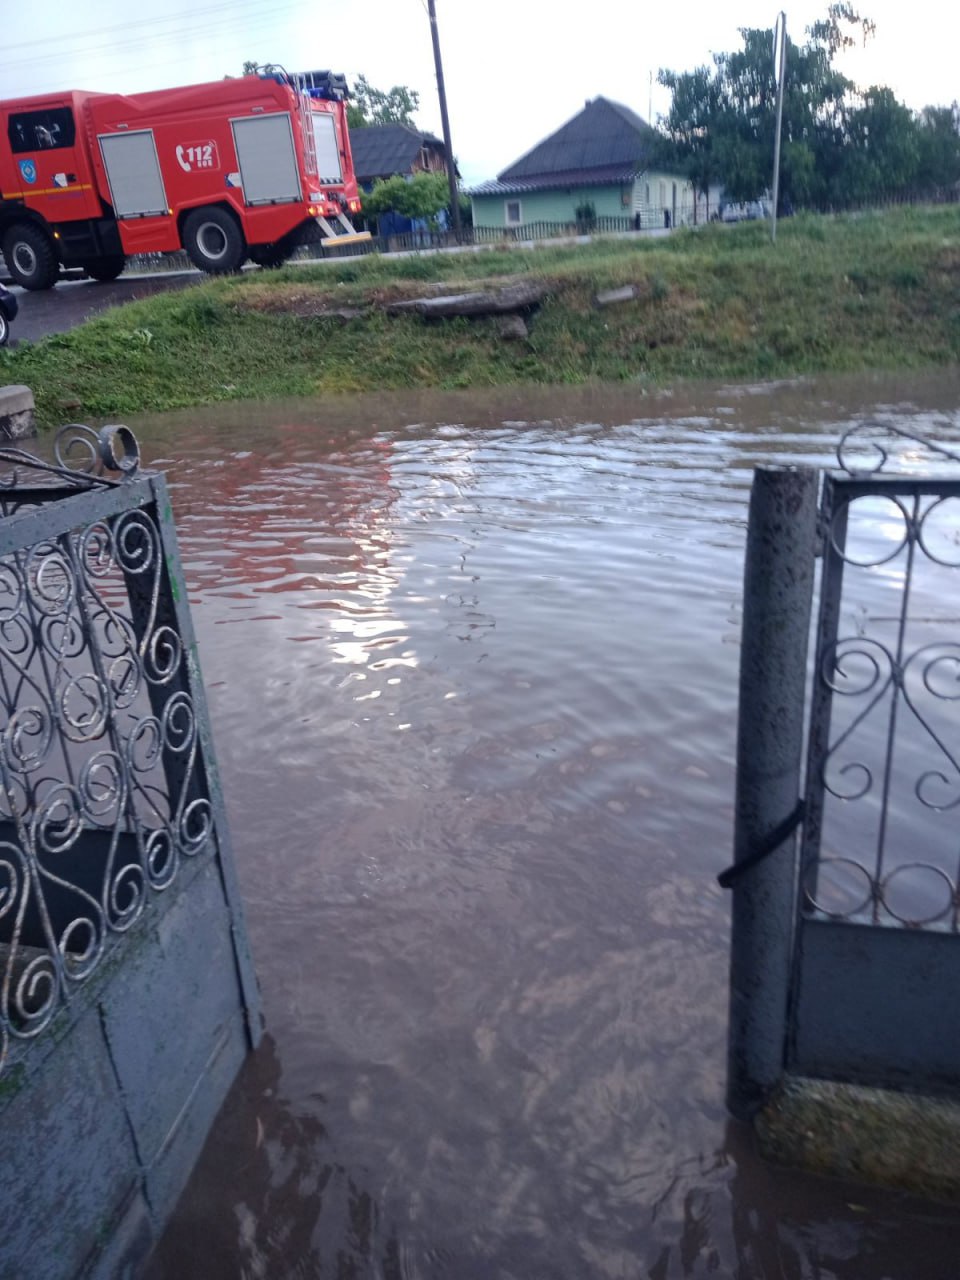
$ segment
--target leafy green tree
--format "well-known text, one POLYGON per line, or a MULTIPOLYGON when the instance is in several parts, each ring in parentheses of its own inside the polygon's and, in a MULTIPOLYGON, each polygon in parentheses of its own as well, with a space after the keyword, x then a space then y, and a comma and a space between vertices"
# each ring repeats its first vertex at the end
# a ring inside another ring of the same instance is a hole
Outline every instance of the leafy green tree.
POLYGON ((830 60, 839 52, 852 47, 857 42, 852 32, 859 30, 863 44, 875 34, 876 26, 871 19, 860 15, 847 0, 841 0, 829 5, 826 16, 807 29, 811 43, 825 50, 830 60))
POLYGON ((355 128, 375 125, 402 124, 414 127, 414 114, 419 108, 419 92, 402 85, 396 85, 385 91, 374 88, 361 74, 354 84, 348 108, 348 128, 355 128))
POLYGON ((660 163, 680 165, 696 190, 709 198, 709 189, 723 179, 721 147, 719 140, 721 132, 722 104, 719 81, 707 66, 701 66, 692 72, 680 74, 662 70, 659 75, 660 83, 672 91, 671 110, 665 122, 667 145, 656 158, 660 163))
POLYGON ((864 93, 860 104, 849 112, 847 123, 847 146, 844 151, 847 168, 853 163, 855 182, 848 176, 845 185, 847 198, 870 200, 883 196, 907 194, 916 188, 920 165, 920 134, 917 119, 895 96, 888 87, 872 86, 864 93))
POLYGON ((390 212, 413 219, 424 219, 432 226, 437 226, 439 212, 449 207, 450 199, 449 187, 446 174, 421 172, 408 179, 400 175, 375 181, 372 190, 363 197, 363 212, 365 216, 378 218, 390 212))
MULTIPOLYGON (((854 85, 832 65, 833 51, 842 46, 843 35, 837 23, 860 21, 848 7, 801 46, 787 40, 780 189, 785 204, 801 204, 823 196, 819 189, 830 171, 828 157, 844 140, 845 104, 854 85)), ((717 56, 716 63, 724 110, 724 124, 718 149, 724 162, 731 152, 736 161, 732 183, 725 181, 735 199, 752 199, 771 185, 776 122, 777 85, 772 50, 772 31, 760 29, 742 29, 743 50, 717 56)))
MULTIPOLYGON (((874 24, 845 2, 831 4, 824 18, 807 29, 803 44, 787 41, 780 185, 782 202, 791 205, 842 205, 884 193, 904 192, 915 186, 926 167, 950 173, 951 139, 945 118, 933 115, 919 121, 886 89, 872 88, 862 96, 834 64, 838 52, 873 34, 874 24), (926 152, 918 139, 926 127, 926 152)), ((713 66, 701 66, 691 72, 660 71, 659 81, 672 91, 671 107, 663 130, 675 157, 701 192, 720 180, 733 199, 753 199, 771 186, 776 114, 777 85, 773 53, 773 31, 745 27, 740 30, 742 49, 714 55, 713 66)))
POLYGON ((917 184, 926 194, 940 194, 960 183, 960 104, 955 102, 949 107, 926 106, 919 115, 918 128, 919 162, 917 184))

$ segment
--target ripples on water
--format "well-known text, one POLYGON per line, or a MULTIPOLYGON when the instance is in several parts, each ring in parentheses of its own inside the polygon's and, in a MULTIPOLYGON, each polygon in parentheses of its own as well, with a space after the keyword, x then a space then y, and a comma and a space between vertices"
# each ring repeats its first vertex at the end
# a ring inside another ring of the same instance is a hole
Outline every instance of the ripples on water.
POLYGON ((827 462, 841 427, 871 409, 920 429, 959 424, 960 383, 944 378, 917 386, 834 384, 735 389, 653 401, 618 391, 231 408, 194 431, 195 415, 136 425, 170 479, 269 1033, 241 1077, 150 1272, 153 1277, 621 1277, 941 1277, 953 1273, 956 1214, 763 1167, 723 1109, 728 913, 714 875, 729 861, 743 540, 751 468, 764 460, 827 462))

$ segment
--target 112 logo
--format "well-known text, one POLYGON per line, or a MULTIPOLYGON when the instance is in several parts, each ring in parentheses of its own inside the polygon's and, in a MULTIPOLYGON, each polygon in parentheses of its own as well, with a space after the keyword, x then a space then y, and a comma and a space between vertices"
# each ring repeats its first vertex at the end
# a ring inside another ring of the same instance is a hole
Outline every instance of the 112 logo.
POLYGON ((177 146, 175 151, 177 162, 185 172, 191 172, 195 170, 215 170, 219 168, 219 160, 216 143, 212 141, 204 141, 177 146))

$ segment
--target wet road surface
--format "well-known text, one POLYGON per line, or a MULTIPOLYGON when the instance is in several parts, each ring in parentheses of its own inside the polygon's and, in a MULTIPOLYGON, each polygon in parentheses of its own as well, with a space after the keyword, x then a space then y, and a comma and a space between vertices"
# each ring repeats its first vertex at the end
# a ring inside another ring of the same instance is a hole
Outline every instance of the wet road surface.
POLYGON ((159 292, 184 288, 199 283, 203 278, 199 272, 171 272, 145 276, 122 277, 114 282, 102 283, 89 280, 62 280, 53 289, 34 292, 11 286, 19 301, 19 313, 11 328, 10 346, 20 341, 35 341, 47 335, 66 332, 106 309, 159 292))

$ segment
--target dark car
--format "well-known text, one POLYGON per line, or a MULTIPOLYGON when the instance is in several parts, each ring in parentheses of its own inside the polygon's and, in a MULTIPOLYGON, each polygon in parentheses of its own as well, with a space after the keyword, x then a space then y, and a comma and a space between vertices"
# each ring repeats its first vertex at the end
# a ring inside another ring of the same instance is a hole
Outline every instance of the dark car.
POLYGON ((8 340, 10 329, 10 324, 16 316, 18 311, 18 301, 16 296, 0 284, 0 346, 5 345, 8 340))

